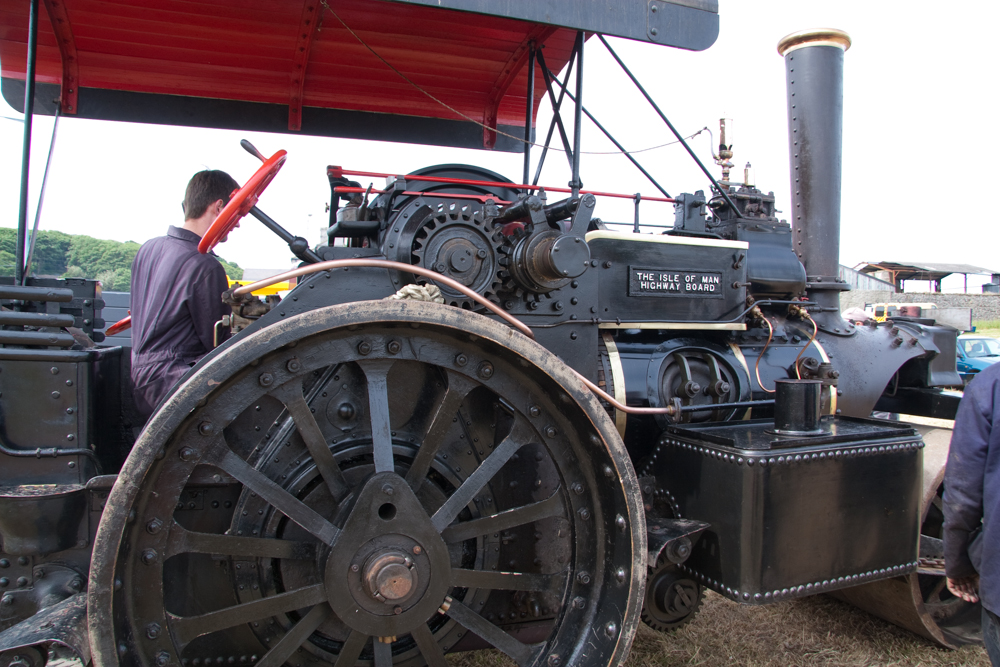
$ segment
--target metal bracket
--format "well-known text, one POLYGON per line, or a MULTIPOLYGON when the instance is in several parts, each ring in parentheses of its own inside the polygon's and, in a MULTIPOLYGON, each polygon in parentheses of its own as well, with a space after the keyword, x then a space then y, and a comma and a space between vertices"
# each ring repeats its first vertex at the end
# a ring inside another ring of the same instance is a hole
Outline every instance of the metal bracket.
POLYGON ((310 55, 312 39, 320 20, 320 15, 317 11, 319 5, 318 0, 306 0, 303 7, 302 16, 293 56, 293 65, 291 75, 291 85, 289 105, 289 131, 301 131, 301 121, 304 86, 307 65, 310 55))
POLYGON ((646 516, 647 528, 648 552, 647 566, 651 568, 655 567, 661 556, 665 555, 670 562, 677 564, 684 562, 691 555, 693 544, 697 541, 701 534, 710 524, 699 521, 684 519, 653 518, 646 516))
POLYGON ((44 0, 44 4, 48 13, 59 49, 62 63, 62 78, 60 96, 60 114, 76 114, 78 105, 79 71, 79 66, 75 41, 65 6, 61 0, 44 0))
POLYGON ((38 664, 44 664, 48 656, 50 662, 66 665, 89 666, 91 657, 87 625, 87 595, 81 591, 0 633, 0 661, 7 665, 16 654, 32 655, 32 651, 37 651, 38 664), (60 656, 63 660, 51 660, 60 656))
MULTIPOLYGON (((528 60, 529 52, 533 44, 537 46, 542 44, 556 31, 555 27, 538 24, 530 31, 510 56, 497 77, 487 97, 483 117, 483 147, 489 149, 495 148, 497 133, 496 134, 499 107, 510 87, 524 68, 528 60)), ((532 99, 530 103, 534 104, 534 91, 531 91, 532 99)))

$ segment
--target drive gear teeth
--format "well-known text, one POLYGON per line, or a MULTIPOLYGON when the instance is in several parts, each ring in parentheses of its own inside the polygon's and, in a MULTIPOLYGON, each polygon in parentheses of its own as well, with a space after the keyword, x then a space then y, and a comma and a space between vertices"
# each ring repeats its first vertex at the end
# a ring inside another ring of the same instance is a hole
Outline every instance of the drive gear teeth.
MULTIPOLYGON (((498 258, 503 239, 499 228, 494 226, 492 220, 485 220, 482 211, 466 205, 438 203, 434 208, 432 216, 414 236, 411 248, 412 262, 457 280, 488 299, 498 302, 497 291, 500 286, 498 258)), ((468 309, 477 307, 473 300, 443 285, 439 285, 447 304, 468 309)))
POLYGON ((658 560, 655 568, 649 568, 646 593, 640 615, 642 621, 652 629, 662 632, 672 632, 682 627, 692 620, 700 609, 705 593, 704 589, 698 582, 682 573, 677 566, 661 556, 658 560))

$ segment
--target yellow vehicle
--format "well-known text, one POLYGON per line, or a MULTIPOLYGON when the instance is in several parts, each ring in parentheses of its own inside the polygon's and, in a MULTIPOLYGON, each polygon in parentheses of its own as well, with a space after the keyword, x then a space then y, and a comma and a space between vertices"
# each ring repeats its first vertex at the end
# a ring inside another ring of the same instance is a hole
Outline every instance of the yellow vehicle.
POLYGON ((921 311, 937 309, 937 305, 933 303, 887 303, 865 304, 864 310, 871 315, 876 321, 881 322, 900 314, 900 307, 919 307, 921 311))
MULTIPOLYGON (((253 295, 263 297, 274 295, 291 290, 294 286, 293 282, 287 281, 276 283, 252 292, 253 295)), ((230 288, 248 285, 256 281, 248 280, 238 280, 228 279, 228 283, 230 288)))

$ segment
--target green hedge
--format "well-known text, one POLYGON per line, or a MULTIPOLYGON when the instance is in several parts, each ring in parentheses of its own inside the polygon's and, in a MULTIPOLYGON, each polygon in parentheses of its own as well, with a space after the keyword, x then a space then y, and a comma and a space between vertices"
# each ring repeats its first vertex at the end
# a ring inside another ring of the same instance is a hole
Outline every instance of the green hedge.
MULTIPOLYGON (((132 241, 122 242, 98 239, 83 235, 72 235, 57 231, 39 231, 30 272, 38 276, 81 277, 100 280, 105 290, 130 291, 132 263, 140 245, 132 241)), ((16 229, 0 228, 0 276, 14 276, 16 245, 16 229)), ((241 279, 244 271, 236 264, 219 259, 230 279, 241 279)))

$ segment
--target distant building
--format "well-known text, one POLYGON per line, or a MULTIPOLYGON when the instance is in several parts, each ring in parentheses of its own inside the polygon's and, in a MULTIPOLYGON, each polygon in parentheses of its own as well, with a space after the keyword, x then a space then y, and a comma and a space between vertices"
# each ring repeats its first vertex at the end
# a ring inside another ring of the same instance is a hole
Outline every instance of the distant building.
POLYGON ((903 282, 910 280, 931 282, 931 292, 941 292, 941 282, 945 277, 956 274, 963 275, 964 292, 968 293, 968 275, 990 276, 991 282, 982 286, 982 293, 1000 293, 1000 271, 966 264, 928 263, 906 263, 890 261, 860 263, 854 268, 855 272, 872 276, 880 281, 891 284, 897 292, 903 292, 903 282))

